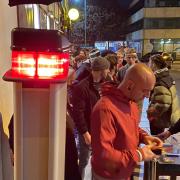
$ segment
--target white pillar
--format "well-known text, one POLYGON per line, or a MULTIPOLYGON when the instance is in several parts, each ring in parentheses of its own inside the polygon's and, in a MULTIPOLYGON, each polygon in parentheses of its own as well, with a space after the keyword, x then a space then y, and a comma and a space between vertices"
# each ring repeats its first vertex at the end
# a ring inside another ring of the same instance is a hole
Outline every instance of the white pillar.
POLYGON ((15 180, 55 180, 64 179, 64 169, 65 135, 66 113, 66 95, 67 91, 66 87, 66 83, 60 84, 53 84, 48 88, 24 88, 22 83, 14 83, 15 121, 15 180))

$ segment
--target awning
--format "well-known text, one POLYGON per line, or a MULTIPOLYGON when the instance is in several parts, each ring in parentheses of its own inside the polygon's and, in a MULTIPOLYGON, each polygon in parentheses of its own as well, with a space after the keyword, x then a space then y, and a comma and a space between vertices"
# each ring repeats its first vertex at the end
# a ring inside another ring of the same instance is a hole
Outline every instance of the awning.
POLYGON ((22 4, 41 4, 48 5, 54 2, 60 2, 63 0, 9 0, 9 6, 14 6, 22 4))

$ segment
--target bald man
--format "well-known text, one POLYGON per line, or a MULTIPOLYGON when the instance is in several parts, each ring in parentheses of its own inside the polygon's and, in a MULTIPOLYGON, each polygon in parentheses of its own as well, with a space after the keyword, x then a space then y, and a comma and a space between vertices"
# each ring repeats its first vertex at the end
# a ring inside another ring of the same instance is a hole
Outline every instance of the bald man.
POLYGON ((138 108, 135 102, 139 101, 144 99, 144 97, 149 97, 150 93, 154 86, 155 82, 155 77, 152 71, 144 64, 138 63, 129 68, 122 83, 117 86, 110 84, 105 84, 102 89, 102 96, 100 100, 96 104, 92 113, 91 124, 92 146, 92 161, 93 180, 125 180, 129 179, 137 163, 141 161, 147 161, 151 160, 157 156, 150 149, 163 146, 161 140, 155 137, 150 136, 138 126, 139 124, 139 113, 138 108), (147 144, 142 148, 137 148, 140 143, 147 144))

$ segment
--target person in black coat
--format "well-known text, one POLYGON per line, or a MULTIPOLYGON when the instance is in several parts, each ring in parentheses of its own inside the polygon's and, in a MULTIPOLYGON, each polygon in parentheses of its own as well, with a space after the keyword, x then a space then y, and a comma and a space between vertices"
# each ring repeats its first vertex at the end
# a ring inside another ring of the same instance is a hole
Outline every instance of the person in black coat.
POLYGON ((94 106, 99 99, 100 97, 99 90, 101 82, 103 82, 106 78, 109 71, 109 62, 104 58, 100 57, 96 57, 91 64, 91 67, 92 71, 91 71, 89 76, 85 78, 75 85, 74 85, 72 93, 72 99, 73 115, 73 119, 77 128, 78 132, 79 144, 79 168, 81 175, 82 179, 84 179, 86 166, 88 163, 91 152, 91 141, 90 118, 92 110, 94 106))

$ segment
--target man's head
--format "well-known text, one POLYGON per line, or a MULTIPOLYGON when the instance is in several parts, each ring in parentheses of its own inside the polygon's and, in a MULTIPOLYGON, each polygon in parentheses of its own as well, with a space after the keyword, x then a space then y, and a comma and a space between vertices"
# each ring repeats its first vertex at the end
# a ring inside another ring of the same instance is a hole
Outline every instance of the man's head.
POLYGON ((128 64, 131 65, 135 64, 138 60, 138 57, 135 49, 134 48, 130 48, 126 51, 125 56, 125 58, 128 64))
POLYGON ((84 55, 80 55, 76 56, 74 60, 74 63, 78 68, 86 58, 84 55))
POLYGON ((105 57, 109 55, 110 55, 114 54, 112 55, 117 54, 111 50, 105 49, 107 50, 103 50, 101 53, 101 57, 105 57))
POLYGON ((91 64, 92 73, 93 77, 96 82, 99 82, 106 79, 107 75, 109 72, 110 63, 104 58, 102 57, 97 57, 95 58, 94 58, 91 64))
POLYGON ((152 70, 153 71, 154 71, 168 67, 167 66, 166 60, 162 55, 158 54, 156 55, 154 55, 149 58, 149 66, 152 70))
POLYGON ((126 97, 133 101, 137 102, 144 99, 146 96, 147 98, 150 96, 150 92, 153 90, 155 83, 155 78, 154 74, 150 68, 146 65, 142 63, 137 63, 130 67, 127 71, 123 81, 122 82, 118 87, 124 93, 126 97))
POLYGON ((117 64, 118 60, 116 55, 114 54, 110 54, 108 55, 104 58, 107 58, 105 59, 109 61, 110 65, 109 69, 111 73, 112 70, 115 74, 117 68, 117 64))

